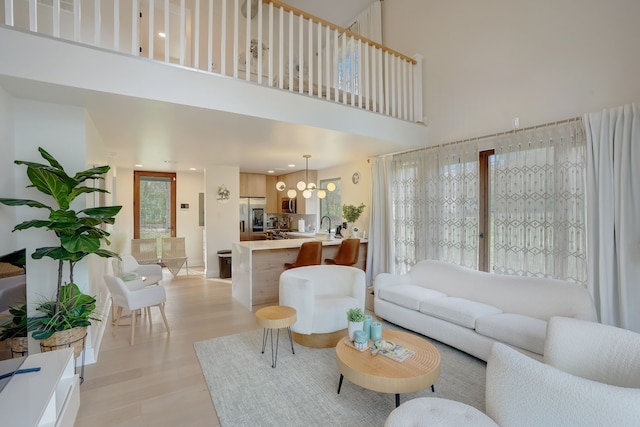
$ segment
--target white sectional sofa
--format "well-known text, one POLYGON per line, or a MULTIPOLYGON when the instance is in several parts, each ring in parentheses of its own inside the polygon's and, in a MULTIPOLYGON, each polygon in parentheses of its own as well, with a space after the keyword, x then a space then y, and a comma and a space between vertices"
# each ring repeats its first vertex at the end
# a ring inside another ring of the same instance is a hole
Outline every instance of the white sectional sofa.
POLYGON ((548 319, 555 315, 593 321, 598 321, 592 298, 586 288, 581 285, 553 279, 500 275, 472 270, 441 261, 426 260, 418 263, 407 274, 395 275, 385 273, 379 274, 374 281, 374 310, 376 315, 390 322, 445 343, 486 361, 494 342, 501 342, 542 361, 548 319))

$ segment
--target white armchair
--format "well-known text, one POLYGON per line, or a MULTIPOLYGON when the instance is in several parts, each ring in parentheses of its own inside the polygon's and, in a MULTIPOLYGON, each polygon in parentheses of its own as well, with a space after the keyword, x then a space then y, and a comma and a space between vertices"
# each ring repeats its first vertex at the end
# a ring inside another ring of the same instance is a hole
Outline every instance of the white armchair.
POLYGON ((134 337, 136 318, 136 311, 143 309, 147 310, 149 321, 151 323, 150 307, 155 306, 159 307, 168 335, 170 331, 164 308, 166 297, 165 289, 162 285, 131 289, 120 277, 105 275, 104 279, 111 296, 113 302, 113 306, 117 308, 116 319, 112 322, 114 327, 113 332, 114 336, 119 325, 123 309, 131 310, 131 328, 130 345, 134 345, 134 337))
POLYGON ((632 332, 588 321, 557 317, 552 317, 549 323, 545 348, 545 359, 549 364, 537 361, 501 343, 494 344, 487 362, 486 387, 486 415, 464 404, 444 399, 430 398, 420 398, 409 401, 392 411, 386 422, 385 427, 413 425, 424 425, 434 414, 439 422, 427 424, 439 426, 470 425, 497 425, 506 427, 553 426, 599 427, 604 426, 640 426, 640 388, 638 388, 640 335, 632 332), (468 415, 474 416, 473 423, 469 422, 468 415))
POLYGON ((592 322, 563 317, 552 317, 548 323, 544 354, 544 362, 561 370, 580 377, 607 384, 623 387, 640 388, 640 334, 627 330, 592 322))
MULTIPOLYGON (((131 255, 121 255, 122 262, 121 260, 122 273, 134 273, 139 276, 145 278, 145 285, 149 285, 158 284, 162 279, 162 266, 155 264, 139 264, 135 258, 131 255)), ((114 259, 114 263, 119 260, 114 259)))
POLYGON ((280 305, 289 306, 295 308, 297 312, 297 322, 291 326, 295 341, 303 345, 322 347, 335 346, 335 342, 343 336, 340 332, 346 329, 348 325, 346 313, 349 308, 358 307, 364 310, 366 288, 364 271, 353 267, 334 265, 315 265, 286 270, 280 275, 279 296, 280 305), (336 334, 334 338, 306 339, 299 335, 313 335, 336 334))

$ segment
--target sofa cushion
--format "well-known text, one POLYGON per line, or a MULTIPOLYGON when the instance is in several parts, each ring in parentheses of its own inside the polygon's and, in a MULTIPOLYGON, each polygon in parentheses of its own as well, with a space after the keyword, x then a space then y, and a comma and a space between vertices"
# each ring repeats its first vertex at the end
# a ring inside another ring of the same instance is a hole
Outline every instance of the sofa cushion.
POLYGON ((524 349, 539 354, 543 354, 546 334, 547 322, 543 320, 512 313, 501 313, 476 319, 476 332, 482 335, 492 338, 510 345, 524 349))
POLYGON ((490 305, 456 297, 448 297, 444 298, 434 298, 421 301, 419 311, 426 314, 472 329, 476 328, 476 321, 479 317, 497 314, 503 312, 498 308, 490 305))
POLYGON ((446 297, 447 295, 441 292, 414 285, 396 285, 398 286, 384 287, 379 290, 379 298, 412 310, 418 310, 421 301, 426 299, 446 297))

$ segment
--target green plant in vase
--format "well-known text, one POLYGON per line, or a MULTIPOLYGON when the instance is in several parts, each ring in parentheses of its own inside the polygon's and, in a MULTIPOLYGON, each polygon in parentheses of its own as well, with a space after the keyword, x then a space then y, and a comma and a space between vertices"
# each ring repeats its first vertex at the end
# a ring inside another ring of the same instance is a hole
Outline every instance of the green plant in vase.
POLYGON ((342 209, 343 217, 347 224, 348 229, 343 235, 343 237, 347 237, 352 232, 353 224, 359 219, 363 212, 366 206, 362 202, 359 206, 351 205, 343 205, 342 209))
MULTIPOLYGON (((53 299, 41 302, 35 309, 46 315, 28 320, 29 330, 34 332, 34 338, 42 340, 50 339, 56 333, 71 330, 77 327, 86 328, 92 320, 100 320, 91 315, 95 310, 95 298, 82 293, 74 282, 74 267, 88 255, 93 254, 103 257, 120 257, 115 253, 102 248, 102 244, 110 244, 107 231, 101 228, 105 224, 114 224, 117 213, 121 210, 122 206, 106 206, 82 209, 77 211, 71 208, 72 202, 79 196, 94 193, 109 193, 104 189, 85 185, 87 181, 100 180, 110 170, 110 166, 97 166, 70 176, 56 159, 42 148, 38 148, 39 153, 49 164, 44 164, 18 160, 14 163, 27 166, 27 175, 32 187, 51 198, 53 202, 51 207, 37 200, 8 198, 0 198, 0 203, 9 206, 25 206, 48 211, 48 218, 27 220, 15 226, 13 231, 37 228, 54 233, 58 240, 59 246, 37 248, 31 256, 35 260, 47 257, 58 261, 56 294, 53 299), (68 265, 68 280, 63 280, 63 267, 66 261, 68 265)), ((76 358, 79 353, 76 347, 76 358)))

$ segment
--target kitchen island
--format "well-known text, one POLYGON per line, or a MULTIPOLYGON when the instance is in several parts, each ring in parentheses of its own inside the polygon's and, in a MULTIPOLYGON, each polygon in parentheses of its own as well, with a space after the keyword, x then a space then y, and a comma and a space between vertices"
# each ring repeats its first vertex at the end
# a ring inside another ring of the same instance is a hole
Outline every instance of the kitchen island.
MULTIPOLYGON (((232 245, 232 297, 252 312, 254 306, 269 304, 277 304, 279 300, 279 276, 285 270, 284 264, 288 262, 294 262, 302 243, 317 239, 311 238, 252 241, 241 241, 232 245)), ((323 247, 322 260, 335 257, 342 240, 333 238, 332 240, 322 240, 323 247)), ((358 262, 353 266, 365 270, 367 253, 367 240, 361 240, 358 262)))

